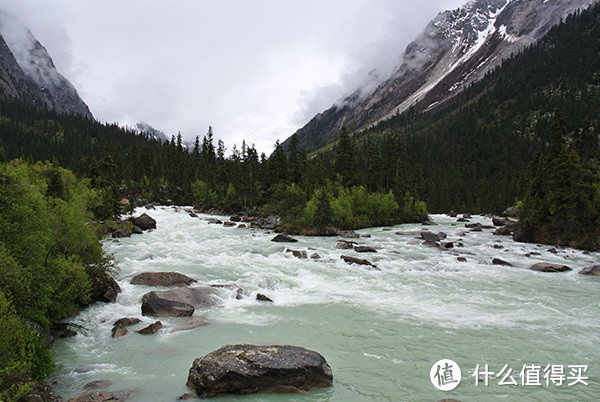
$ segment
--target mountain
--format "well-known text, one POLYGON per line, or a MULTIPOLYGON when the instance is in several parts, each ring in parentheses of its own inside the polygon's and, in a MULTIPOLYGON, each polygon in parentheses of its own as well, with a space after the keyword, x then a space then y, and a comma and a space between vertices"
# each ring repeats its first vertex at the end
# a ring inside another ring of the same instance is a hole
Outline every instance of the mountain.
MULTIPOLYGON (((576 10, 586 8, 597 0, 472 0, 460 8, 440 13, 413 42, 408 45, 401 57, 402 63, 393 74, 378 85, 374 85, 372 73, 364 85, 347 97, 338 101, 329 109, 317 115, 296 133, 300 149, 311 151, 318 149, 336 140, 338 131, 345 125, 351 131, 363 129, 401 113, 418 104, 420 109, 430 111, 438 109, 511 55, 534 43, 546 34, 551 28, 576 10)), ((289 137, 282 145, 285 149, 289 143, 289 137)))
POLYGON ((161 141, 159 142, 165 142, 170 140, 165 133, 157 129, 145 122, 139 122, 134 126, 133 130, 140 134, 146 133, 151 138, 161 141))
POLYGON ((39 108, 46 108, 62 114, 76 114, 92 119, 93 117, 88 107, 80 97, 74 86, 61 74, 57 70, 52 59, 45 48, 22 23, 13 16, 0 11, 0 96, 25 102, 34 105, 39 108))

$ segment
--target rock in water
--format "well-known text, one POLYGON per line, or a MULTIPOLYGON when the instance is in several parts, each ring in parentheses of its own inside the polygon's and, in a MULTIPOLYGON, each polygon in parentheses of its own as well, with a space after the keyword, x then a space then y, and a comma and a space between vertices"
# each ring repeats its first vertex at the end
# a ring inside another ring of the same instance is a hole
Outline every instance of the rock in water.
POLYGON ((362 259, 350 256, 342 255, 340 258, 344 260, 346 263, 351 264, 366 265, 376 269, 378 269, 377 266, 365 259, 362 259))
POLYGON ((278 234, 278 235, 274 237, 271 241, 276 242, 296 242, 299 241, 287 235, 283 234, 278 234))
POLYGON ((530 270, 544 272, 560 272, 571 271, 571 268, 565 265, 554 264, 550 263, 536 263, 530 267, 530 270))
POLYGON ((135 325, 141 322, 141 320, 137 318, 132 318, 126 317, 118 320, 112 325, 114 326, 118 326, 120 325, 125 327, 135 325))
POLYGON ((189 285, 197 281, 187 276, 177 272, 145 272, 135 276, 131 279, 131 283, 135 285, 158 286, 172 286, 189 285))
POLYGON ((586 267, 582 269, 577 273, 581 274, 586 275, 600 276, 600 265, 595 265, 587 267, 586 267))
POLYGON ((127 334, 128 332, 127 328, 121 324, 119 325, 115 325, 112 329, 112 338, 118 338, 127 334))
POLYGON ((256 295, 256 299, 260 301, 274 302, 273 301, 273 300, 267 296, 263 294, 259 293, 256 295))
POLYGON ((157 321, 140 330, 136 331, 137 333, 145 335, 153 334, 157 332, 163 327, 162 323, 159 321, 157 321))
POLYGON ((494 258, 492 261, 492 264, 495 265, 500 265, 505 266, 512 267, 514 266, 510 263, 498 258, 494 258))
POLYGON ((190 316, 194 313, 194 308, 206 308, 214 306, 217 300, 213 296, 211 288, 204 288, 196 287, 192 288, 184 287, 179 288, 166 291, 153 291, 144 295, 142 299, 142 314, 146 316, 160 317, 171 316, 190 316))
POLYGON ((131 219, 134 225, 138 227, 143 230, 156 229, 156 221, 148 215, 145 213, 139 217, 135 217, 131 219))
POLYGON ((354 249, 355 251, 360 253, 367 252, 376 252, 378 251, 374 248, 369 246, 355 246, 354 249))
POLYGON ((201 398, 207 398, 231 394, 270 393, 302 393, 313 389, 332 386, 332 372, 324 357, 316 352, 301 347, 286 345, 259 346, 255 345, 242 344, 225 346, 201 358, 195 360, 189 372, 187 386, 194 389, 201 398))

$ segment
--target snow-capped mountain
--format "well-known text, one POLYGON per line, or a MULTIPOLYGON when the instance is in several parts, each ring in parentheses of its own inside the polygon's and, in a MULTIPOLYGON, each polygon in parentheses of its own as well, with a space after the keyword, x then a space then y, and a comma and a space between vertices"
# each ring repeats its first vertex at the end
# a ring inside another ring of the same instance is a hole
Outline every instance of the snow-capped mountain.
MULTIPOLYGON (((597 0, 472 0, 460 8, 443 12, 430 22, 419 36, 409 45, 401 56, 402 63, 391 76, 378 85, 373 85, 373 80, 370 76, 363 86, 347 97, 339 100, 329 109, 317 115, 296 133, 302 149, 317 149, 335 140, 340 129, 344 125, 351 131, 363 128, 402 112, 419 103, 420 109, 431 110, 440 107, 470 84, 478 80, 512 54, 537 41, 564 18, 580 9, 586 8, 597 0)), ((282 144, 285 148, 289 139, 282 144)))
POLYGON ((146 134, 151 137, 162 142, 170 141, 165 133, 157 129, 145 122, 138 122, 133 128, 137 133, 142 134, 146 134))
POLYGON ((47 108, 65 114, 78 114, 91 119, 93 117, 88 107, 80 97, 75 88, 63 75, 58 72, 52 59, 45 48, 21 22, 13 16, 0 11, 0 96, 20 100, 37 106, 41 108, 47 108))

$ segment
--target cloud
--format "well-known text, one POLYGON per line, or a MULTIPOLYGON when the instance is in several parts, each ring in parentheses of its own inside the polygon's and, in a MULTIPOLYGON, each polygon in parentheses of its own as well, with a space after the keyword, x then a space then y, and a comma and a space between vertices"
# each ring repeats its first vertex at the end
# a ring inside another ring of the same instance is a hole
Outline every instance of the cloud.
POLYGON ((19 16, 49 51, 60 71, 73 82, 98 119, 131 125, 143 120, 171 135, 181 131, 186 140, 206 133, 208 125, 213 125, 216 137, 224 140, 230 148, 244 138, 269 154, 276 139, 284 140, 317 113, 329 107, 339 98, 357 88, 372 69, 377 68, 382 75, 389 74, 407 44, 418 35, 437 12, 460 5, 462 0, 434 0, 408 1, 386 0, 331 0, 325 1, 227 0, 216 2, 185 0, 170 2, 163 0, 82 0, 0 0, 0 7, 19 16))

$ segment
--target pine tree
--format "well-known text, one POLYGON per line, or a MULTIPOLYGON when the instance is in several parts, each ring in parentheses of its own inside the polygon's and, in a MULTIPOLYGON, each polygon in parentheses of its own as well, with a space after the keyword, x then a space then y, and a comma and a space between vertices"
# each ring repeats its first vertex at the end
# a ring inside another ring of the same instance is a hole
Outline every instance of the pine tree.
POLYGON ((356 184, 357 165, 355 151, 354 147, 350 139, 349 134, 345 126, 343 126, 339 136, 335 151, 334 168, 334 172, 340 176, 342 181, 342 185, 348 187, 356 184))

